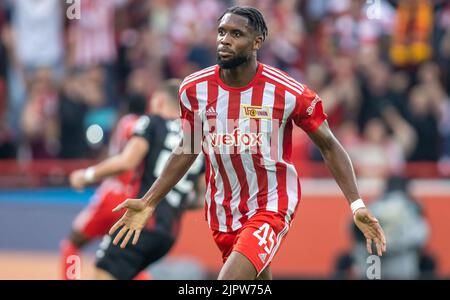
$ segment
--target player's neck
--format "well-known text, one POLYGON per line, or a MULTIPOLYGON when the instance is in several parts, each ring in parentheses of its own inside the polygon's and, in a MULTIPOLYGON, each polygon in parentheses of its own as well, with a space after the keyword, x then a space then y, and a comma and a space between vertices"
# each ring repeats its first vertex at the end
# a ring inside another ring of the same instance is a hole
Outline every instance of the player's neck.
POLYGON ((220 69, 220 77, 225 84, 232 87, 243 87, 250 83, 253 79, 257 73, 258 65, 256 58, 249 60, 249 62, 243 64, 235 68, 229 69, 220 69))
POLYGON ((175 119, 179 117, 179 115, 176 110, 172 109, 168 107, 166 107, 157 112, 162 118, 167 119, 175 119))

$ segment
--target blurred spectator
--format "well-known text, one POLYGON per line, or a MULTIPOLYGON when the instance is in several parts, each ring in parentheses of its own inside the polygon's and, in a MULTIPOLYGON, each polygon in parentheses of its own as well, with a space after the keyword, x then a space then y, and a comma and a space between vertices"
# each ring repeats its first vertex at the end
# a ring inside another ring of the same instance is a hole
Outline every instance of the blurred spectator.
POLYGON ((9 159, 16 157, 16 146, 13 139, 13 135, 7 121, 7 109, 8 109, 6 84, 7 72, 7 56, 6 49, 4 45, 4 38, 3 33, 6 26, 6 16, 4 8, 5 3, 0 3, 0 159, 10 158, 9 159))
POLYGON ((442 75, 445 86, 447 94, 450 94, 450 29, 450 2, 447 2, 440 12, 437 22, 436 31, 436 41, 435 48, 437 52, 437 60, 442 69, 442 75))
MULTIPOLYGON (((424 254, 424 248, 429 236, 429 227, 422 211, 421 207, 410 195, 408 191, 408 182, 399 177, 392 177, 387 183, 386 191, 383 197, 370 205, 370 209, 383 227, 389 246, 389 250, 381 259, 381 279, 419 279, 423 276, 426 277, 432 274, 422 274, 422 272, 430 273, 430 270, 421 269, 421 261, 424 254)), ((365 276, 367 265, 366 260, 367 256, 366 243, 365 239, 354 229, 356 244, 353 252, 361 277, 365 276)))
POLYGON ((28 100, 26 101, 24 110, 21 117, 21 127, 24 134, 26 151, 29 153, 28 158, 35 159, 56 158, 58 149, 58 133, 57 109, 58 103, 57 92, 52 80, 52 74, 50 69, 41 69, 36 71, 34 79, 30 82, 29 95, 28 100))
MULTIPOLYGON (((390 107, 383 112, 383 119, 375 118, 368 121, 365 126, 362 138, 359 142, 345 145, 349 154, 352 159, 359 176, 364 177, 368 177, 385 178, 393 174, 399 175, 403 173, 406 158, 415 147, 416 139, 415 132, 407 122, 396 112, 394 108, 390 107)), ((346 138, 343 142, 347 142, 346 138)))
MULTIPOLYGON (((383 227, 386 237, 389 249, 381 258, 381 279, 433 279, 435 275, 435 259, 423 250, 430 235, 428 224, 423 214, 421 206, 410 195, 408 189, 408 182, 402 177, 391 177, 388 182, 383 196, 369 205, 370 209, 383 227)), ((369 266, 366 261, 368 257, 365 238, 352 223, 352 234, 355 240, 355 247, 347 254, 341 255, 336 262, 336 278, 347 279, 367 279, 366 272, 369 266)))
POLYGON ((323 49, 329 57, 333 57, 333 53, 343 53, 351 55, 356 55, 361 49, 381 42, 381 38, 385 35, 390 34, 394 12, 393 8, 385 1, 378 1, 375 3, 370 3, 366 1, 356 0, 332 0, 328 2, 328 14, 323 23, 322 31, 325 36, 325 47, 329 49, 323 49))
POLYGON ((433 27, 434 9, 433 5, 430 0, 399 0, 396 15, 396 21, 393 34, 390 51, 390 58, 394 65, 402 67, 403 66, 413 65, 414 66, 431 58, 432 54, 431 35, 433 27))
POLYGON ((62 11, 61 1, 57 0, 43 0, 39 1, 27 0, 7 1, 10 17, 10 26, 3 29, 3 35, 9 54, 8 86, 9 94, 9 119, 13 129, 16 134, 20 135, 19 124, 20 116, 24 107, 27 96, 27 86, 37 69, 42 68, 50 68, 55 79, 60 79, 63 75, 63 57, 64 53, 63 42, 62 11))
POLYGON ((440 158, 441 137, 439 133, 438 122, 433 109, 433 105, 429 96, 424 88, 420 86, 415 86, 412 90, 409 96, 408 112, 408 120, 414 128, 417 134, 417 144, 409 159, 411 161, 436 161, 440 158))
MULTIPOLYGON (((160 82, 169 77, 182 77, 201 68, 215 63, 215 40, 217 19, 226 7, 237 4, 255 6, 263 12, 269 28, 269 34, 258 59, 284 70, 319 93, 324 102, 330 126, 353 149, 369 147, 378 154, 373 156, 374 162, 387 155, 400 170, 405 160, 447 161, 450 156, 450 75, 450 4, 443 0, 383 0, 371 2, 360 0, 181 0, 115 0, 111 1, 81 0, 81 19, 62 22, 62 2, 54 0, 9 0, 0 2, 0 28, 2 35, 0 46, 0 112, 6 111, 10 125, 1 119, 0 142, 9 145, 8 156, 15 155, 13 149, 25 143, 46 145, 50 158, 57 151, 61 157, 87 157, 98 155, 98 150, 86 145, 84 127, 99 121, 112 120, 130 97, 149 97, 160 82), (52 77, 51 90, 58 91, 58 97, 52 97, 36 80, 35 71, 48 68, 52 77), (397 51, 394 47, 406 49, 401 57, 406 64, 393 64, 389 55, 397 51), (50 124, 54 117, 59 120, 56 127, 44 134, 45 121, 33 126, 37 120, 46 119, 50 124), (67 132, 73 132, 71 141, 77 144, 72 152, 67 132), (64 61, 72 74, 64 76, 64 61), (433 55, 427 55, 427 46, 433 46, 433 55), (388 146, 374 148, 376 141, 388 146), (7 76, 8 89, 1 86, 7 76), (56 79, 61 78, 64 82, 62 88, 56 79), (71 78, 76 78, 73 84, 68 83, 71 78), (403 68, 411 64, 414 68, 403 68), (406 137, 413 137, 406 143, 406 137), (51 107, 57 108, 53 114, 51 107)), ((299 161, 320 159, 319 155, 301 132, 295 132, 294 147, 301 153, 299 161)), ((30 157, 44 157, 32 149, 30 157)), ((110 128, 103 128, 107 141, 110 128)), ((20 151, 20 158, 26 157, 26 152, 20 151)))
POLYGON ((104 98, 101 87, 101 82, 98 77, 99 71, 91 70, 91 72, 87 71, 76 73, 72 73, 68 76, 63 84, 62 90, 60 96, 59 112, 58 112, 60 127, 60 133, 59 137, 60 145, 60 150, 59 157, 65 159, 84 158, 89 157, 89 150, 85 134, 85 126, 84 121, 89 110, 99 107, 103 104, 104 98))
POLYGON ((360 128, 364 128, 367 121, 373 118, 377 118, 381 117, 384 107, 390 103, 390 91, 389 86, 390 74, 390 69, 388 65, 381 61, 379 61, 369 69, 366 74, 362 74, 362 87, 361 85, 362 96, 359 113, 358 124, 360 128))
POLYGON ((115 14, 116 8, 125 5, 127 0, 113 0, 109 1, 95 0, 82 0, 81 4, 82 18, 71 21, 69 25, 69 50, 68 63, 70 68, 85 69, 94 66, 101 66, 105 75, 104 88, 106 95, 106 104, 116 107, 118 99, 116 97, 117 94, 115 65, 117 57, 117 53, 115 35, 115 14))

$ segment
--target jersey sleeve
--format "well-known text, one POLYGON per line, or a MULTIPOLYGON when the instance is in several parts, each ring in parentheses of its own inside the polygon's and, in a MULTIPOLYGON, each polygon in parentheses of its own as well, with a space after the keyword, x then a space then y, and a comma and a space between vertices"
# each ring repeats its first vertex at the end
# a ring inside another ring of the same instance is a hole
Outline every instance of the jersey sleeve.
POLYGON ((327 115, 324 111, 323 107, 322 100, 317 94, 317 93, 305 86, 304 92, 299 96, 297 96, 295 108, 292 115, 292 118, 295 124, 301 128, 306 132, 313 132, 327 119, 327 115))
POLYGON ((154 135, 155 127, 151 117, 146 115, 147 116, 141 116, 137 121, 133 129, 133 136, 143 137, 144 138, 150 143, 151 140, 154 135))

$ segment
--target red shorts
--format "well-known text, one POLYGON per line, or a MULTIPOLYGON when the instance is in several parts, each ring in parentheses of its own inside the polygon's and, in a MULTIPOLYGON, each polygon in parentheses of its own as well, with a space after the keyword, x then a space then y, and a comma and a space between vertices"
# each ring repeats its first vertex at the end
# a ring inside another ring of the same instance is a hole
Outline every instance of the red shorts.
POLYGON ((129 196, 128 194, 115 191, 111 191, 94 194, 89 205, 78 214, 73 224, 73 229, 83 234, 86 238, 92 239, 100 237, 106 234, 115 222, 121 217, 124 212, 112 212, 113 207, 114 208, 127 199, 129 196))
POLYGON ((261 211, 252 216, 241 228, 233 232, 227 232, 213 231, 213 237, 222 254, 224 264, 233 250, 240 253, 250 260, 257 272, 258 276, 271 262, 275 254, 279 248, 287 233, 289 225, 281 214, 268 211, 261 211))

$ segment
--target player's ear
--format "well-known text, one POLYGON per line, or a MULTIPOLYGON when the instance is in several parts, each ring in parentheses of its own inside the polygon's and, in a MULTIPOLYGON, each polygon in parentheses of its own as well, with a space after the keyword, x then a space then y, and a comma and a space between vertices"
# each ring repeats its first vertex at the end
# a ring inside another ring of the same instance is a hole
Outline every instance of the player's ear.
POLYGON ((263 41, 263 37, 260 35, 256 35, 256 36, 253 43, 253 50, 259 50, 262 45, 263 41))

